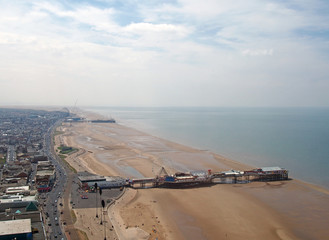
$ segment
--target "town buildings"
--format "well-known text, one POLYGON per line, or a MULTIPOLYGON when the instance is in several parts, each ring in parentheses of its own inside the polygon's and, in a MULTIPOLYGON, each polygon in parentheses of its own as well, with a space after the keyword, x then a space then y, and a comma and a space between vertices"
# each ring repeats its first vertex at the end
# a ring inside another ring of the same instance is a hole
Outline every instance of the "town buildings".
POLYGON ((46 144, 45 137, 50 128, 59 120, 68 116, 68 112, 54 111, 49 111, 22 109, 6 109, 0 109, 0 239, 45 239, 45 233, 39 203, 39 192, 48 192, 52 187, 56 178, 55 169, 52 163, 50 162, 44 149, 46 144))

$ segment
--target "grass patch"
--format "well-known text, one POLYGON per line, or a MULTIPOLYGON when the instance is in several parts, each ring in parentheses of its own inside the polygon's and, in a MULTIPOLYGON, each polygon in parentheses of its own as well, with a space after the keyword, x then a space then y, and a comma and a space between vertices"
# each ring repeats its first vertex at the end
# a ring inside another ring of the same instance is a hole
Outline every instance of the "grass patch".
POLYGON ((67 156, 62 154, 58 154, 58 155, 61 159, 69 168, 72 172, 77 173, 77 171, 74 167, 70 165, 68 161, 65 160, 67 156))
POLYGON ((67 155, 77 151, 79 150, 76 148, 65 146, 60 146, 59 148, 58 146, 58 150, 60 150, 60 154, 65 154, 67 155))
POLYGON ((74 210, 70 210, 72 211, 69 213, 71 213, 71 217, 73 224, 77 221, 77 218, 75 213, 74 210))
MULTIPOLYGON (((61 159, 69 168, 72 172, 77 173, 77 170, 68 163, 65 159, 66 159, 67 155, 77 151, 79 150, 76 148, 66 146, 62 145, 56 149, 55 150, 55 146, 54 149, 56 152, 56 153, 61 159), (59 154, 58 152, 59 150, 59 154)), ((62 131, 54 130, 52 134, 53 143, 55 143, 55 139, 54 136, 57 135, 65 133, 62 131)))
POLYGON ((89 239, 86 233, 83 231, 79 229, 76 229, 78 233, 79 239, 84 240, 89 240, 89 239))
POLYGON ((5 158, 0 158, 0 164, 5 164, 6 160, 5 158))
POLYGON ((77 173, 77 170, 69 164, 67 163, 71 171, 74 171, 72 172, 77 173))
POLYGON ((55 130, 54 133, 55 136, 58 135, 64 134, 66 132, 62 131, 55 130))
MULTIPOLYGON (((72 166, 64 159, 67 157, 65 156, 64 156, 65 158, 61 158, 65 164, 69 167, 69 169, 75 173, 77 173, 77 170, 72 166)), ((63 155, 59 155, 62 156, 63 156, 63 155)))

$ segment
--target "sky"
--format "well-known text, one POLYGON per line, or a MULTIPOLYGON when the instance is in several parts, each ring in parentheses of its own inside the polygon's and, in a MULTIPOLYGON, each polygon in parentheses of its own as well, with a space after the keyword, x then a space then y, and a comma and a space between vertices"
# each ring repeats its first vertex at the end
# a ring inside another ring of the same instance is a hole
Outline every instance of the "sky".
POLYGON ((283 107, 329 107, 329 0, 277 0, 273 1, 261 0, 171 0, 167 1, 147 0, 94 0, 22 1, 0 0, 0 105, 33 105, 80 106, 168 106, 283 107))

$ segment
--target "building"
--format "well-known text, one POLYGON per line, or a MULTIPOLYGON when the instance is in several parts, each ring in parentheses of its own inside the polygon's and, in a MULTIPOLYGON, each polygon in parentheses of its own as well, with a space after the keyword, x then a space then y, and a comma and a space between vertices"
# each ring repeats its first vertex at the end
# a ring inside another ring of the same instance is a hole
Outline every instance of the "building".
POLYGON ((38 171, 41 170, 46 170, 53 169, 55 168, 53 164, 49 161, 39 161, 37 165, 37 169, 38 171))
POLYGON ((41 161, 43 162, 38 162, 36 175, 34 181, 35 179, 36 186, 39 192, 47 192, 51 190, 56 178, 56 172, 54 166, 51 162, 47 161, 41 161))
POLYGON ((93 174, 86 172, 79 172, 78 174, 79 184, 81 188, 86 189, 88 188, 88 183, 91 184, 98 183, 104 181, 106 181, 106 178, 103 176, 101 176, 93 174))
POLYGON ((36 195, 32 196, 14 195, 4 195, 0 197, 0 212, 4 212, 6 209, 13 208, 22 208, 26 207, 32 202, 36 205, 38 205, 37 197, 36 195))
MULTIPOLYGON (((106 180, 104 181, 98 181, 97 184, 99 188, 103 189, 118 188, 123 187, 127 184, 126 179, 117 176, 113 176, 111 177, 106 177, 106 180)), ((83 188, 86 189, 92 189, 95 185, 96 182, 91 181, 86 183, 85 183, 83 188)))
POLYGON ((253 178, 251 179, 254 181, 271 181, 288 180, 288 175, 289 171, 283 168, 279 167, 262 167, 264 168, 252 169, 254 170, 244 171, 245 175, 248 175, 253 178))
POLYGON ((79 184, 81 188, 86 190, 93 189, 95 185, 96 182, 98 186, 99 187, 103 189, 121 187, 126 185, 126 179, 116 176, 107 177, 96 175, 86 172, 82 172, 78 173, 79 184))
POLYGON ((19 240, 33 240, 32 233, 31 219, 18 219, 20 220, 0 221, 0 240, 10 240, 14 239, 19 240))
POLYGON ((30 162, 35 163, 36 163, 44 161, 48 161, 48 157, 43 155, 35 155, 32 161, 30 162))
POLYGON ((20 186, 18 187, 8 187, 6 190, 6 194, 9 195, 14 195, 18 193, 24 194, 28 194, 29 196, 30 190, 29 186, 20 186))

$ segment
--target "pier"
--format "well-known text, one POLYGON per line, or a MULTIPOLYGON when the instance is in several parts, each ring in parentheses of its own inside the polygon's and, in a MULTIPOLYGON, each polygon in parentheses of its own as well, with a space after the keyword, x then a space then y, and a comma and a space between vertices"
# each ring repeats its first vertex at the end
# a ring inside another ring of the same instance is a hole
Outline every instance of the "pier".
POLYGON ((266 167, 243 171, 233 170, 217 172, 213 172, 210 170, 205 171, 203 170, 193 171, 185 173, 181 172, 177 172, 173 175, 169 175, 166 170, 162 167, 160 171, 155 177, 126 179, 118 176, 106 177, 84 172, 79 172, 78 176, 80 187, 85 190, 94 191, 95 182, 99 187, 104 189, 129 187, 134 188, 180 188, 204 186, 218 184, 244 184, 257 181, 277 181, 288 180, 288 170, 278 167, 266 167))
POLYGON ((178 172, 173 175, 168 175, 166 171, 162 167, 161 172, 166 174, 160 174, 153 178, 147 178, 129 179, 127 183, 127 187, 138 188, 150 188, 155 187, 178 188, 192 187, 197 186, 217 184, 239 184, 252 182, 257 181, 277 181, 288 180, 288 170, 278 167, 265 167, 244 171, 240 171, 234 170, 218 172, 212 172, 211 170, 205 171, 193 171, 186 173, 178 172))

